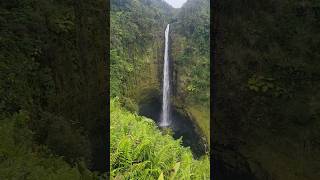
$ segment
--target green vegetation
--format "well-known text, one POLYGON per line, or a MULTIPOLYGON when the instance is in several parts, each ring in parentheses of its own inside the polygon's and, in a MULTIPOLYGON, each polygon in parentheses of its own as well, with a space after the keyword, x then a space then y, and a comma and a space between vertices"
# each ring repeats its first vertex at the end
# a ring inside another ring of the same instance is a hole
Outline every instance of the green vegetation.
MULTIPOLYGON (((167 24, 172 22, 178 16, 179 12, 161 0, 138 0, 134 1, 128 0, 122 1, 112 0, 111 5, 111 31, 110 63, 111 75, 110 83, 111 95, 111 142, 110 146, 111 156, 111 177, 117 179, 209 179, 209 160, 207 155, 203 156, 201 160, 195 160, 190 149, 182 147, 181 140, 174 140, 170 128, 160 131, 153 121, 136 115, 138 111, 138 103, 152 97, 160 95, 164 46, 164 31, 167 24)), ((188 92, 187 100, 190 106, 184 108, 192 107, 191 115, 205 132, 208 139, 209 135, 209 54, 208 37, 209 29, 201 37, 202 41, 198 41, 191 51, 192 55, 184 57, 186 61, 190 60, 192 63, 180 63, 182 60, 173 58, 174 63, 179 63, 173 67, 175 70, 181 67, 185 71, 177 72, 189 77, 196 89, 188 88, 182 85, 183 91, 179 91, 175 96, 185 99, 183 92, 188 92), (206 43, 207 44, 198 49, 197 44, 206 43), (205 106, 205 112, 199 110, 205 106), (192 58, 201 55, 200 59, 192 58), (195 72, 198 76, 192 76, 195 72), (202 106, 195 106, 201 104, 202 106)), ((203 22, 209 23, 209 14, 207 9, 203 22)), ((191 34, 192 38, 185 43, 191 43, 199 34, 191 34)), ((176 57, 175 48, 170 47, 171 55, 176 57)), ((172 27, 177 29, 178 25, 174 22, 172 27)), ((177 39, 172 39, 173 43, 179 43, 177 39)), ((178 102, 174 104, 181 106, 178 102)))
MULTIPOLYGON (((216 68, 217 78, 215 84, 217 88, 216 102, 217 111, 215 115, 216 119, 215 126, 215 147, 219 148, 219 145, 229 146, 241 154, 250 165, 252 172, 256 174, 258 179, 272 178, 278 180, 290 180, 319 179, 320 159, 320 91, 320 67, 319 63, 320 53, 319 48, 320 42, 319 29, 320 25, 319 16, 320 3, 316 1, 300 1, 296 0, 268 1, 257 0, 241 1, 221 0, 216 13, 218 17, 217 28, 217 51, 216 68)), ((234 166, 242 162, 235 160, 234 166)), ((222 151, 217 157, 225 156, 222 151)))
POLYGON ((210 15, 209 0, 189 0, 184 4, 175 17, 175 21, 172 24, 172 31, 171 35, 172 39, 172 46, 171 50, 174 63, 175 72, 174 76, 177 80, 176 84, 177 90, 175 97, 175 104, 184 108, 188 110, 203 132, 203 133, 210 144, 210 49, 209 45, 210 23, 210 15))
POLYGON ((76 1, 68 0, 62 1, 32 0, 0 1, 0 131, 1 138, 0 145, 0 179, 79 179, 92 174, 88 169, 104 171, 105 165, 96 163, 95 157, 106 157, 106 154, 96 154, 106 143, 104 139, 106 129, 104 124, 106 116, 106 90, 107 86, 106 59, 107 20, 105 15, 107 2, 103 0, 90 1, 80 0, 76 1))
POLYGON ((169 5, 162 1, 157 0, 137 1, 121 1, 113 0, 111 3, 111 10, 110 14, 111 18, 111 26, 110 33, 111 37, 110 62, 111 77, 110 82, 110 89, 112 97, 118 96, 122 99, 126 97, 130 99, 134 104, 138 102, 144 89, 159 89, 160 86, 158 78, 158 65, 161 61, 162 54, 163 38, 163 30, 170 16, 172 9, 169 5))
POLYGON ((177 179, 209 179, 210 171, 209 160, 207 156, 205 156, 200 160, 194 160, 190 149, 181 146, 181 140, 175 140, 169 135, 162 134, 153 121, 149 119, 131 113, 121 107, 117 99, 111 99, 110 112, 111 113, 110 132, 110 167, 111 177, 114 179, 177 179))
POLYGON ((189 0, 180 10, 175 10, 162 1, 149 0, 145 1, 111 1, 111 48, 110 52, 111 56, 111 97, 117 96, 126 101, 129 99, 130 104, 137 104, 141 100, 144 93, 151 90, 160 92, 161 66, 163 57, 164 29, 167 23, 172 23, 171 38, 172 42, 171 53, 171 57, 174 62, 174 76, 178 77, 174 83, 176 87, 175 100, 174 104, 179 107, 184 105, 183 109, 192 109, 191 115, 205 135, 209 142, 210 137, 209 100, 210 96, 209 43, 209 1, 201 1, 189 0))

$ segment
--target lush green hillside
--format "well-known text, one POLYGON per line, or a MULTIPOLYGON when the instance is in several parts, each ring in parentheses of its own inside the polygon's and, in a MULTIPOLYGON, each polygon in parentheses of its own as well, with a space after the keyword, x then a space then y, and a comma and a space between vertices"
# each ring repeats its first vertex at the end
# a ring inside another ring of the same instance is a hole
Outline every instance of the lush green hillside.
POLYGON ((106 128, 105 124, 107 99, 107 83, 106 62, 107 36, 106 1, 102 0, 90 1, 81 0, 77 1, 21 0, 17 1, 0 1, 0 8, 0 135, 8 134, 8 141, 0 140, 1 171, 7 177, 15 177, 19 179, 38 179, 35 177, 65 177, 69 174, 77 179, 80 173, 70 167, 85 161, 85 166, 91 169, 104 171, 106 164, 96 161, 107 155, 102 151, 106 142, 104 139, 106 128), (12 129, 14 119, 20 112, 24 112, 28 118, 12 129), (42 152, 38 147, 44 146, 49 150, 42 152), (21 135, 25 131, 32 133, 25 137, 21 135), (22 142, 27 142, 27 146, 21 145, 22 142), (60 176, 64 171, 66 176, 60 176), (42 153, 47 155, 42 157, 42 153))
MULTIPOLYGON (((175 16, 178 12, 164 2, 155 0, 139 0, 135 1, 112 1, 111 4, 111 76, 111 97, 119 97, 119 100, 112 99, 111 108, 111 142, 110 146, 111 156, 111 177, 115 178, 134 179, 157 179, 163 177, 166 179, 209 179, 209 160, 207 155, 203 156, 201 160, 195 160, 190 149, 182 147, 181 140, 174 140, 170 133, 166 135, 161 132, 153 121, 136 115, 138 111, 138 103, 153 97, 160 97, 162 76, 164 44, 164 31, 167 24, 172 22, 175 16)), ((191 114, 200 117, 206 116, 201 112, 198 114, 191 114)), ((185 70, 193 71, 190 67, 184 66, 185 70)), ((173 57, 175 48, 170 48, 173 57)), ((193 106, 191 110, 197 111, 193 106)), ((195 95, 193 101, 197 101, 195 95)), ((173 69, 179 68, 174 65, 173 69)))
POLYGON ((217 89, 216 102, 217 111, 215 115, 216 119, 214 132, 215 136, 216 157, 224 159, 235 168, 241 163, 247 164, 253 173, 260 179, 271 178, 277 180, 290 180, 319 179, 320 159, 320 113, 320 95, 319 91, 320 85, 319 47, 320 43, 319 29, 320 25, 319 6, 318 1, 299 1, 295 0, 273 1, 252 0, 246 1, 221 0, 219 4, 218 12, 217 33, 217 53, 216 65, 217 79, 215 83, 217 89), (227 155, 226 147, 240 154, 237 159, 227 155))
POLYGON ((209 90, 210 86, 209 79, 209 14, 209 1, 200 2, 189 0, 180 10, 174 10, 164 2, 148 0, 146 1, 132 1, 111 2, 111 82, 111 95, 114 96, 118 95, 125 105, 129 108, 137 111, 137 103, 146 97, 143 97, 150 92, 154 92, 160 95, 164 39, 163 35, 166 24, 173 22, 172 24, 171 37, 172 43, 170 48, 171 58, 174 62, 173 69, 175 104, 178 107, 185 109, 189 116, 198 124, 209 142, 210 136, 210 124, 209 101, 210 95, 209 90))
POLYGON ((174 73, 173 75, 175 80, 174 85, 176 87, 175 96, 175 104, 184 108, 188 111, 190 115, 197 123, 203 132, 209 143, 210 141, 210 46, 209 48, 210 42, 210 8, 209 0, 188 0, 177 13, 172 24, 171 40, 172 38, 171 57, 174 62, 174 73))
POLYGON ((173 10, 170 6, 163 1, 153 0, 140 0, 138 1, 111 1, 111 28, 110 33, 111 37, 110 62, 111 77, 110 81, 111 89, 111 96, 118 96, 123 100, 127 100, 126 104, 138 103, 145 91, 159 91, 160 87, 159 71, 163 55, 163 48, 164 39, 163 35, 164 29, 169 20, 173 10))
POLYGON ((210 168, 208 156, 204 156, 202 160, 196 160, 194 159, 190 149, 182 147, 180 140, 175 140, 169 135, 163 134, 157 127, 153 120, 141 117, 122 108, 117 98, 111 100, 110 111, 111 115, 110 128, 110 170, 112 179, 146 179, 150 180, 155 179, 209 179, 210 175, 210 168))
POLYGON ((209 67, 209 1, 199 1, 190 0, 180 9, 174 9, 162 1, 148 0, 144 1, 111 1, 111 41, 111 96, 119 96, 120 98, 129 109, 137 111, 137 104, 151 92, 158 94, 160 97, 162 66, 163 62, 164 30, 168 23, 172 23, 170 52, 173 62, 173 86, 175 99, 173 103, 178 107, 184 109, 193 120, 198 124, 208 141, 210 137, 210 117, 209 109, 210 87, 209 76, 210 72, 209 67))

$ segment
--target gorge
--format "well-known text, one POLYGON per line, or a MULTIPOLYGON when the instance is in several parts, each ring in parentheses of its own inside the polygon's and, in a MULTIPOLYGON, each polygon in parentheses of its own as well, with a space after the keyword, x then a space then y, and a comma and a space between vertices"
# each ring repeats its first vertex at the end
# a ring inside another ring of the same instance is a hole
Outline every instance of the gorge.
MULTIPOLYGON (((136 120, 132 118, 128 126, 125 117, 115 114, 111 117, 121 116, 125 119, 116 118, 111 120, 111 134, 126 132, 131 135, 130 139, 139 138, 133 144, 122 135, 112 137, 111 146, 111 153, 113 176, 120 174, 126 174, 123 176, 134 178, 139 174, 144 177, 147 168, 140 171, 126 167, 121 169, 117 158, 125 159, 118 152, 122 150, 126 152, 132 152, 137 155, 132 157, 127 153, 129 164, 137 162, 152 164, 153 168, 162 167, 164 177, 169 177, 173 175, 170 170, 175 163, 181 164, 177 176, 181 178, 195 178, 208 179, 210 174, 208 157, 210 132, 209 127, 209 45, 208 37, 210 31, 202 32, 202 28, 209 23, 209 10, 207 5, 209 1, 199 2, 195 0, 191 0, 179 9, 174 9, 163 1, 155 0, 142 0, 140 1, 111 1, 111 34, 110 65, 111 75, 110 84, 111 100, 120 103, 122 109, 138 115, 136 120), (149 123, 153 130, 153 135, 149 134, 146 138, 145 133, 150 131, 142 129, 134 135, 135 130, 129 130, 138 123, 149 123), (201 19, 197 25, 190 21, 192 17, 201 19), (141 152, 140 144, 149 150, 141 152), (165 144, 161 144, 166 138, 172 139, 165 144), (118 145, 126 142, 126 147, 118 145), (190 168, 194 169, 195 173, 189 172, 190 168), (191 14, 190 8, 196 14, 191 14), (200 33, 196 37, 195 32, 200 33), (117 122, 122 123, 121 127, 117 122), (158 137, 154 142, 154 137, 158 137), (161 137, 157 136, 160 132, 161 137), (131 172, 132 176, 127 173, 131 172)), ((161 178, 161 173, 152 173, 154 178, 161 178)), ((115 113, 120 113, 115 109, 111 110, 115 113)))
POLYGON ((209 148, 209 96, 209 42, 207 37, 209 36, 209 30, 197 37, 193 36, 187 37, 184 27, 189 31, 192 27, 187 26, 197 27, 197 31, 209 24, 209 10, 206 1, 202 2, 192 1, 188 2, 180 9, 174 9, 165 3, 158 3, 161 1, 151 1, 149 3, 138 2, 140 11, 145 15, 149 14, 148 18, 144 15, 141 23, 135 23, 134 17, 141 17, 141 14, 135 14, 135 11, 129 12, 125 7, 134 7, 134 3, 121 3, 116 1, 112 3, 111 24, 111 34, 115 34, 111 37, 111 95, 121 97, 120 100, 126 108, 134 112, 146 111, 141 109, 141 104, 146 104, 153 99, 159 99, 161 96, 159 117, 153 118, 161 126, 168 126, 172 121, 169 113, 178 110, 181 115, 191 121, 191 126, 198 135, 207 145, 207 151, 209 148), (201 19, 197 25, 190 23, 188 18, 195 17, 201 19), (186 13, 191 9, 200 15, 186 13), (206 53, 200 52, 199 47, 203 49, 206 53), (128 27, 129 23, 131 27, 139 27, 138 29, 128 27), (133 39, 138 37, 138 42, 133 39), (126 24, 120 23, 126 20, 126 24), (192 46, 191 47, 191 42, 195 42, 192 46), (201 9, 206 9, 203 13, 201 9), (152 29, 147 29, 148 25, 152 29), (205 16, 199 16, 204 13, 205 16))
POLYGON ((157 95, 153 97, 151 96, 148 98, 143 100, 139 105, 139 114, 152 119, 158 124, 160 128, 166 130, 170 129, 174 138, 178 139, 182 137, 182 144, 186 147, 190 147, 194 155, 199 158, 207 152, 208 152, 208 145, 200 130, 198 125, 196 125, 195 121, 191 119, 185 109, 181 108, 179 109, 171 104, 171 97, 173 89, 171 89, 172 79, 172 72, 174 68, 169 66, 171 65, 169 55, 170 45, 169 41, 170 37, 170 24, 168 24, 165 29, 164 34, 165 41, 164 42, 163 69, 162 88, 162 102, 158 102, 160 98, 157 95))

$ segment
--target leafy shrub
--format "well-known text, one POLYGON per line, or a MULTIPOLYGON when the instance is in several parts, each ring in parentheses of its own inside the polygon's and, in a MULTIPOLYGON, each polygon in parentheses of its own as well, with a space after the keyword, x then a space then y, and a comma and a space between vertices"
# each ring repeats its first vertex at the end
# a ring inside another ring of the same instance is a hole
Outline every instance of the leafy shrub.
POLYGON ((172 136, 163 134, 160 131, 152 120, 131 113, 121 108, 118 99, 111 99, 110 108, 111 117, 110 128, 110 171, 111 179, 117 178, 132 179, 156 179, 160 178, 169 179, 209 179, 210 166, 209 165, 209 160, 207 156, 202 157, 200 160, 195 160, 190 149, 181 146, 181 139, 175 141, 172 136))

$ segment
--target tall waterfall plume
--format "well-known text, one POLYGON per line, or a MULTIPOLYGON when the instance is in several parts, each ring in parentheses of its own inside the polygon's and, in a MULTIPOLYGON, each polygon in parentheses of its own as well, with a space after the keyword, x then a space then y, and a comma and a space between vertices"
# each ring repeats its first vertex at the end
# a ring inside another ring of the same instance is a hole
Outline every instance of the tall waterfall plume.
POLYGON ((165 48, 164 57, 163 76, 163 87, 162 92, 163 90, 162 97, 162 110, 160 126, 165 127, 170 125, 170 78, 169 59, 168 53, 169 45, 169 34, 170 24, 168 24, 165 31, 165 48))

